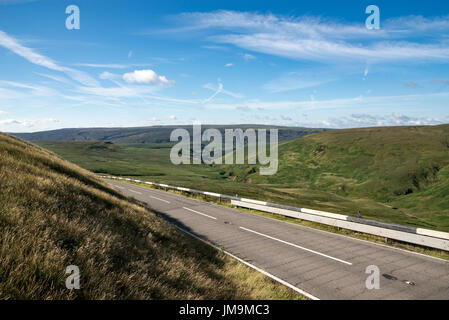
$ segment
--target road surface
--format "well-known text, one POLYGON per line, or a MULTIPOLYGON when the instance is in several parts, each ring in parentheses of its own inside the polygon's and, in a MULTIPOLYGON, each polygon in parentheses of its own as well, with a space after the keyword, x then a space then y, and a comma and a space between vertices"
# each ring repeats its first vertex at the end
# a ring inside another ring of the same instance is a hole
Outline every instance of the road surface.
POLYGON ((162 191, 116 181, 107 181, 121 192, 147 204, 150 209, 158 212, 175 225, 257 267, 279 278, 319 299, 449 299, 449 262, 415 253, 319 230, 277 220, 162 191), (368 266, 376 266, 380 272, 380 289, 367 289, 366 282, 369 275, 366 271, 368 266))

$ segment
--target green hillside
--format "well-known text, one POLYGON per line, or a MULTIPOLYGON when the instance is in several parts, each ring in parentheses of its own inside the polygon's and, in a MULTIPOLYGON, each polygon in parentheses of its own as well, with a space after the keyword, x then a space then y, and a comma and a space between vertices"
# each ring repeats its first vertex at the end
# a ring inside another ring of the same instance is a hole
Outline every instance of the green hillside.
POLYGON ((91 173, 63 160, 52 153, 13 137, 0 133, 0 299, 294 299, 299 297, 284 287, 216 250, 186 235, 152 212, 118 193, 91 173), (81 290, 69 290, 65 287, 66 267, 70 265, 76 265, 80 268, 81 290))
POLYGON ((256 184, 276 186, 283 185, 291 189, 298 188, 323 191, 347 198, 367 198, 394 208, 409 209, 413 216, 422 217, 434 226, 449 228, 449 124, 439 126, 360 128, 361 129, 336 130, 313 134, 281 145, 279 151, 279 172, 272 176, 261 176, 256 173, 250 173, 249 167, 224 167, 228 172, 232 171, 239 181, 251 181, 256 184))

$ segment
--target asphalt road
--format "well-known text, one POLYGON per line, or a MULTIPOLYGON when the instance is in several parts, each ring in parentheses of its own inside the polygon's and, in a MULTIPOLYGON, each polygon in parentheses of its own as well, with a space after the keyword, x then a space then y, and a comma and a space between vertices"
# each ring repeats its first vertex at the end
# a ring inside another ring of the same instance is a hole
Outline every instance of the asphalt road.
POLYGON ((107 181, 123 193, 146 203, 148 207, 164 215, 170 222, 204 240, 224 249, 239 258, 259 268, 320 299, 449 299, 449 262, 415 253, 302 226, 273 219, 165 192, 116 181, 107 181), (379 289, 367 289, 366 282, 370 274, 366 273, 367 266, 376 266, 380 272, 379 289))

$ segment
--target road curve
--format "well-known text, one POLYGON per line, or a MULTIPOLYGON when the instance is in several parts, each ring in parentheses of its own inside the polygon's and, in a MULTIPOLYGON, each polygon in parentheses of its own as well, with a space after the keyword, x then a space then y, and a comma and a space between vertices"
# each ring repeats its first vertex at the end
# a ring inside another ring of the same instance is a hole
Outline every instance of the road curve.
POLYGON ((168 220, 180 228, 225 250, 235 256, 320 299, 449 299, 449 262, 415 253, 319 230, 277 220, 225 207, 162 191, 116 181, 106 181, 119 191, 147 204, 149 208, 160 213, 168 220), (380 272, 380 289, 367 289, 366 282, 369 275, 366 271, 368 266, 376 266, 380 272))

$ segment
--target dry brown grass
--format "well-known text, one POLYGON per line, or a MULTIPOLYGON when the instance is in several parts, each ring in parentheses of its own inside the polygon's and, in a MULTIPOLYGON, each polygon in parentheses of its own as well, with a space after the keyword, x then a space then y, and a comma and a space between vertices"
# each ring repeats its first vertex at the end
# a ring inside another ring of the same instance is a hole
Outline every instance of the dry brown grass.
POLYGON ((110 188, 91 173, 65 161, 53 154, 36 146, 0 133, 0 299, 295 299, 299 298, 294 292, 178 230, 161 218, 110 188), (74 264, 81 269, 81 290, 68 290, 65 286, 65 267, 74 264))

